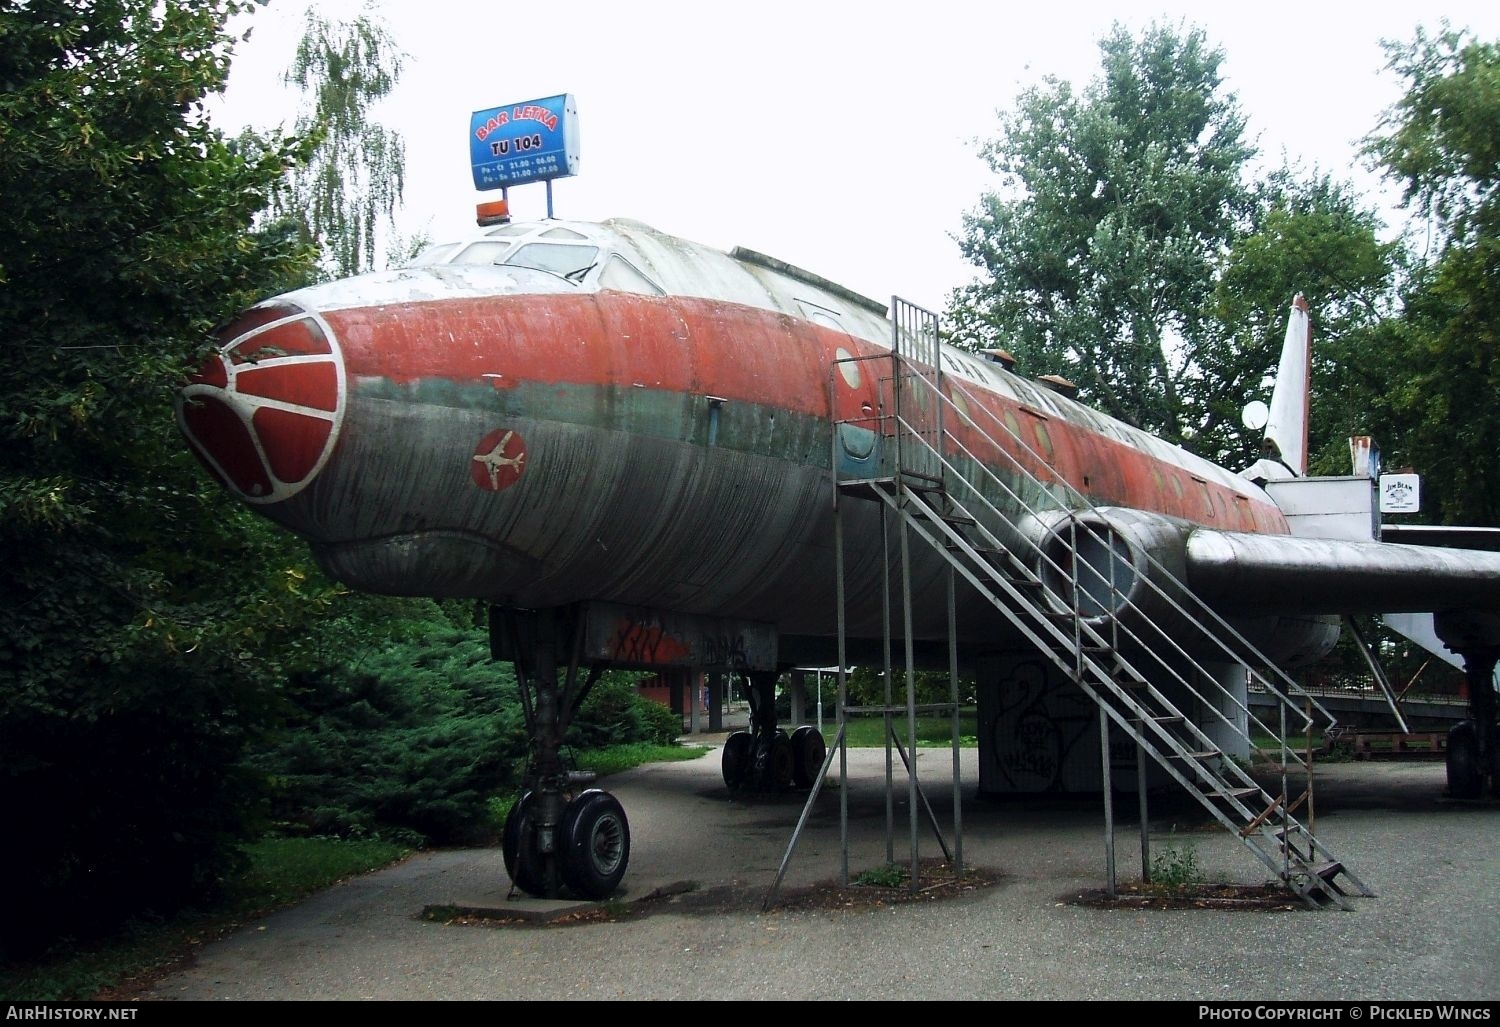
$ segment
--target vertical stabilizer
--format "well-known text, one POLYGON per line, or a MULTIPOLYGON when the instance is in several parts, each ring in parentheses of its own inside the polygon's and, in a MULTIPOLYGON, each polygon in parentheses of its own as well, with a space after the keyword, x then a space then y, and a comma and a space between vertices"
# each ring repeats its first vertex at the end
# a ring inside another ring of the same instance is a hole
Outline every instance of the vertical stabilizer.
POLYGON ((1310 377, 1311 325, 1306 299, 1299 293, 1292 303, 1269 409, 1264 404, 1254 403, 1246 407, 1246 424, 1253 427, 1251 408, 1259 408, 1258 418, 1264 418, 1265 431, 1261 458, 1242 474, 1256 480, 1273 480, 1305 476, 1307 468, 1310 407, 1310 377))
POLYGON ((1269 459, 1278 460, 1299 477, 1306 475, 1309 424, 1311 325, 1306 299, 1299 293, 1294 299, 1290 313, 1270 406, 1270 412, 1265 434, 1264 455, 1269 459))

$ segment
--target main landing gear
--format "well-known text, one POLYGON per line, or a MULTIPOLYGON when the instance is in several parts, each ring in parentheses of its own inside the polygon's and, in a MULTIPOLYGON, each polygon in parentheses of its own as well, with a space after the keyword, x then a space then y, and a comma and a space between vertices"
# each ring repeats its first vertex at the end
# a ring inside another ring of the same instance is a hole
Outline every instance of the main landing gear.
POLYGON ((1500 649, 1486 647, 1463 650, 1471 719, 1456 724, 1449 731, 1446 756, 1449 794, 1454 798, 1471 799, 1483 796, 1487 782, 1495 794, 1500 794, 1500 729, 1496 723, 1496 695, 1493 684, 1493 675, 1500 649))
POLYGON ((732 791, 783 791, 791 787, 806 788, 811 786, 825 758, 826 750, 822 735, 816 728, 804 725, 795 729, 790 736, 776 725, 774 691, 777 675, 773 672, 750 672, 746 675, 745 692, 750 706, 750 730, 731 733, 726 741, 722 756, 722 772, 726 786, 732 791))
POLYGON ((627 870, 630 851, 629 824, 621 804, 610 793, 590 786, 594 775, 568 771, 561 757, 562 740, 576 712, 605 667, 591 664, 580 682, 582 617, 564 610, 525 612, 490 608, 492 654, 513 661, 533 750, 523 793, 506 818, 502 836, 502 851, 506 869, 516 887, 536 897, 555 898, 567 892, 584 899, 603 900, 614 893, 627 870))

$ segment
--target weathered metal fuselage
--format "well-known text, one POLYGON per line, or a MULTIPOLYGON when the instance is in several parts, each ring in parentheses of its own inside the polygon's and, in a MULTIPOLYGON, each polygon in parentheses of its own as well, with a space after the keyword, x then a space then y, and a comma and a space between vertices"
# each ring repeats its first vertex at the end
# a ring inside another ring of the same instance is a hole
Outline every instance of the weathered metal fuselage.
MULTIPOLYGON (((890 327, 875 306, 833 286, 619 222, 594 225, 548 222, 530 229, 539 240, 562 231, 596 249, 594 264, 567 275, 515 265, 454 263, 370 275, 293 292, 253 308, 221 333, 222 353, 184 392, 181 425, 205 464, 261 513, 307 538, 320 565, 352 587, 390 594, 481 598, 509 608, 544 608, 591 600, 772 624, 784 636, 827 637, 835 633, 833 509, 835 461, 845 477, 879 470, 883 441, 874 429, 889 368, 890 327), (627 261, 633 278, 621 280, 614 257, 627 261)), ((970 354, 945 349, 946 390, 957 406, 1010 428, 997 434, 1019 464, 1064 479, 1093 502, 1154 519, 1141 537, 1162 538, 1179 564, 1193 526, 1229 533, 1286 533, 1286 522, 1264 493, 1249 482, 970 354)), ((879 504, 852 502, 845 508, 851 634, 879 637, 885 555, 879 504)), ((946 632, 945 565, 938 553, 914 553, 915 635, 936 638, 946 632)), ((960 635, 969 642, 1001 643, 999 619, 960 601, 960 635)))

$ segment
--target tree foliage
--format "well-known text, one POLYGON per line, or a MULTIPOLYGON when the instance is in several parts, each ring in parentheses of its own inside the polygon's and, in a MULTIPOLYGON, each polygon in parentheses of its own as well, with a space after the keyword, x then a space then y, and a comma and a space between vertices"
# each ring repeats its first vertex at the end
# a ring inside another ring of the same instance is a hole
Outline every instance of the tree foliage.
POLYGON ((1325 176, 1284 169, 1253 183, 1245 119, 1219 75, 1223 54, 1198 31, 1156 26, 1133 38, 1119 25, 1101 42, 1101 73, 1080 93, 1056 78, 1023 92, 982 154, 1002 181, 966 219, 961 249, 981 270, 981 279, 954 294, 950 312, 960 340, 1011 350, 1025 373, 1060 373, 1078 384, 1083 400, 1219 462, 1251 462, 1254 443, 1238 427, 1238 412, 1275 366, 1289 302, 1301 291, 1340 338, 1351 341, 1387 310, 1395 250, 1378 242, 1379 220, 1342 186, 1325 176))
POLYGON ((330 277, 345 277, 375 268, 382 232, 389 233, 403 193, 405 154, 403 138, 371 117, 372 106, 391 92, 399 80, 405 58, 382 21, 368 12, 349 22, 330 22, 309 5, 305 15, 305 31, 283 81, 301 90, 304 100, 294 133, 317 141, 309 162, 293 171, 286 188, 275 196, 274 213, 297 221, 308 238, 319 242, 325 253, 324 269, 330 277))
POLYGON ((47 930, 72 931, 148 902, 168 906, 213 883, 233 853, 227 844, 243 826, 251 784, 235 763, 268 712, 262 640, 296 622, 310 594, 279 540, 248 523, 193 468, 172 425, 171 396, 214 323, 261 294, 264 283, 306 265, 310 253, 287 240, 254 233, 252 223, 299 150, 294 140, 270 141, 248 156, 208 123, 202 98, 223 86, 231 48, 224 21, 247 6, 234 0, 7 0, 0 4, 0 190, 6 200, 6 229, 0 239, 0 467, 0 591, 6 617, 0 644, 0 792, 17 845, 6 846, 4 947, 45 939, 47 930))
POLYGON ((1411 465, 1424 474, 1424 504, 1428 516, 1457 523, 1500 524, 1500 402, 1500 362, 1496 358, 1500 313, 1500 156, 1500 47, 1447 28, 1435 36, 1419 31, 1409 44, 1387 43, 1388 68, 1405 79, 1406 91, 1367 142, 1368 152, 1403 189, 1406 205, 1425 219, 1432 244, 1407 285, 1403 315, 1387 349, 1399 357, 1385 388, 1372 389, 1368 396, 1381 423, 1390 463, 1411 465))
POLYGON ((966 217, 961 249, 982 270, 983 278, 955 295, 952 313, 959 337, 1011 350, 1028 373, 1059 372, 1079 384, 1082 394, 1114 415, 1179 441, 1194 428, 1188 409, 1202 372, 1194 356, 1212 330, 1205 324, 1221 252, 1243 221, 1252 199, 1240 178, 1251 153, 1236 100, 1220 88, 1222 52, 1208 45, 1202 33, 1155 26, 1136 40, 1118 25, 1101 43, 1101 74, 1080 94, 1054 77, 1020 95, 1014 111, 1003 116, 1000 136, 983 147, 982 156, 1001 178, 1001 189, 982 197, 980 209, 966 217))
POLYGON ((1372 431, 1364 396, 1385 368, 1383 360, 1373 359, 1396 311, 1396 285, 1404 260, 1400 244, 1380 241, 1380 218, 1344 185, 1327 176, 1302 177, 1284 168, 1257 185, 1253 220, 1222 260, 1210 315, 1218 328, 1216 344, 1201 351, 1207 431, 1195 441, 1195 448, 1225 466, 1246 467, 1257 457, 1259 440, 1236 429, 1241 408, 1250 397, 1269 398, 1263 387, 1278 360, 1291 300, 1298 292, 1306 297, 1314 317, 1312 429, 1309 465, 1311 473, 1348 473, 1348 436, 1372 431), (1217 429, 1217 444, 1208 444, 1217 429))

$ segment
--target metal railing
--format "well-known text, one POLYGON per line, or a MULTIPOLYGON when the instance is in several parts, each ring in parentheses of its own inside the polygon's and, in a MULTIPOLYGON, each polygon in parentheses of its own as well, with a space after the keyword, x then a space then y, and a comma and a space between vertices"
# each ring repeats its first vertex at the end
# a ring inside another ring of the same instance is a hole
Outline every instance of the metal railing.
MULTIPOLYGON (((1289 713, 1308 729, 1315 708, 1331 727, 1334 718, 1218 614, 1199 600, 1147 551, 1129 546, 1128 537, 981 399, 954 378, 945 393, 934 315, 911 312, 897 299, 892 354, 835 361, 830 374, 847 361, 889 360, 892 372, 880 382, 885 409, 845 423, 878 421, 888 463, 876 480, 838 484, 864 484, 1008 619, 1013 627, 1097 702, 1101 711, 1305 899, 1329 893, 1311 863, 1316 856, 1336 862, 1292 811, 1311 799, 1311 763, 1287 745, 1289 713), (1250 725, 1279 740, 1275 762, 1283 769, 1280 795, 1272 796, 1161 689, 1179 690, 1249 750, 1258 750, 1250 725), (1189 650, 1215 652, 1217 662, 1241 667, 1258 686, 1276 696, 1280 710, 1272 729, 1189 650), (1133 589, 1143 589, 1172 615, 1170 629, 1154 620, 1135 598, 1133 589), (1292 766, 1308 775, 1302 798, 1290 799, 1287 777, 1292 766), (1081 536, 1107 555, 1102 568, 1079 556, 1081 536), (920 360, 903 354, 903 336, 916 342, 920 360), (1000 430, 1005 446, 978 422, 976 412, 1000 430), (1118 558, 1118 544, 1151 568, 1118 558), (1121 569, 1128 570, 1132 590, 1121 588, 1121 569), (1200 683, 1213 682, 1218 694, 1205 696, 1200 683), (1293 837, 1307 845, 1305 855, 1291 844, 1293 837), (1192 641, 1177 637, 1185 628, 1192 641)), ((1101 719, 1101 745, 1109 740, 1101 719)), ((1360 893, 1368 890, 1348 873, 1360 893)))

